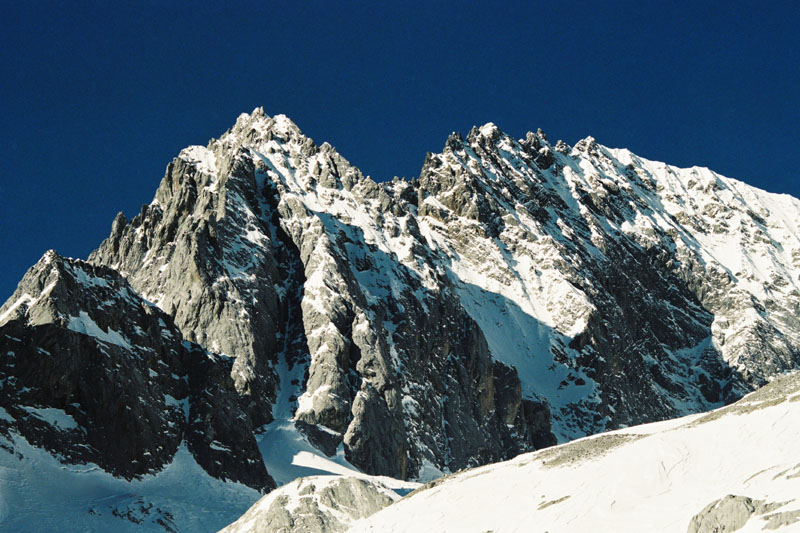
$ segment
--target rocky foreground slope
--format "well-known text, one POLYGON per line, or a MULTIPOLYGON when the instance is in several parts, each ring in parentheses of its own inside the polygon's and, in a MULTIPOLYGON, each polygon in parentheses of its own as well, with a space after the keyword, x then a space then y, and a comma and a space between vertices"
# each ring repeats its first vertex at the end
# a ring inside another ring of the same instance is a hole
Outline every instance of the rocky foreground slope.
POLYGON ((428 154, 418 179, 375 183, 325 143, 318 146, 284 116, 268 117, 260 109, 239 117, 234 127, 204 147, 188 147, 171 162, 152 202, 130 220, 118 214, 109 236, 85 262, 47 253, 25 276, 0 313, 0 452, 20 456, 29 444, 67 465, 87 465, 131 483, 162 474, 184 453, 215 483, 264 491, 315 471, 292 463, 297 452, 317 454, 367 474, 426 481, 448 472, 511 458, 520 453, 607 430, 703 411, 726 404, 800 363, 800 200, 764 192, 700 168, 680 169, 607 148, 587 137, 573 147, 548 141, 541 131, 516 141, 491 124, 448 138, 441 154, 428 154))
POLYGON ((552 533, 640 531, 705 533, 728 531, 800 531, 800 453, 797 444, 800 434, 800 375, 796 374, 778 379, 732 405, 706 414, 624 429, 518 457, 514 460, 458 473, 429 484, 366 519, 352 523, 349 532, 475 532, 548 531, 552 533))

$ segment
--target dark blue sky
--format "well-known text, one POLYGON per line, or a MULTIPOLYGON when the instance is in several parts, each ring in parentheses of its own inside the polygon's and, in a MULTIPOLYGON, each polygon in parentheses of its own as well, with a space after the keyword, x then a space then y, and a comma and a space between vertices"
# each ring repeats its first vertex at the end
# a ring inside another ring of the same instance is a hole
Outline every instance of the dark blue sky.
POLYGON ((793 2, 548 2, 397 2, 390 8, 375 2, 254 2, 226 8, 167 2, 33 2, 0 2, 0 299, 7 298, 24 272, 48 248, 83 259, 107 235, 114 215, 121 210, 130 216, 151 200, 166 165, 183 146, 205 143, 231 126, 238 114, 262 105, 268 114, 285 113, 319 143, 327 140, 354 164, 376 179, 416 175, 427 151, 440 151, 449 132, 492 121, 517 138, 541 126, 553 142, 560 138, 571 144, 590 134, 609 147, 628 147, 641 156, 683 166, 702 165, 771 191, 799 195, 800 143, 800 4, 793 2))

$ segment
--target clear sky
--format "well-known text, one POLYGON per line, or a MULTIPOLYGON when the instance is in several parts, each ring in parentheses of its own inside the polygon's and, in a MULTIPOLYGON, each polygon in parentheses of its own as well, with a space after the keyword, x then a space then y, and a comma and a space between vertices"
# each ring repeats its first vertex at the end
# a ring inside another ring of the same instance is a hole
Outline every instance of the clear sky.
POLYGON ((26 269, 50 247, 67 256, 84 258, 107 234, 118 210, 132 217, 153 195, 168 162, 187 144, 205 144, 231 126, 238 114, 262 105, 268 114, 286 113, 317 143, 327 141, 374 179, 417 175, 426 151, 440 151, 448 134, 491 121, 516 138, 538 128, 571 144, 590 134, 604 145, 629 148, 641 156, 682 166, 702 165, 768 190, 800 196, 800 2, 598 2, 440 2, 332 2, 246 2, 233 7, 197 2, 64 2, 31 0, 0 3, 0 301, 6 300, 26 269))

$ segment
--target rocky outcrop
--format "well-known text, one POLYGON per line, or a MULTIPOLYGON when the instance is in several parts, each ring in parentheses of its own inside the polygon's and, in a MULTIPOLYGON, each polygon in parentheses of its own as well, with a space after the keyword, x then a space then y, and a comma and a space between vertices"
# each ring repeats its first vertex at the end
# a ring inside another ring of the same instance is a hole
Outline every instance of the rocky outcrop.
POLYGON ((354 477, 322 476, 300 479, 284 486, 259 500, 238 520, 221 531, 221 533, 335 533, 347 531, 353 521, 370 516, 400 498, 398 494, 378 482, 354 477))
MULTIPOLYGON (((744 496, 729 495, 711 503, 699 513, 693 517, 688 528, 688 533, 714 533, 731 532, 742 529, 752 517, 766 515, 785 505, 785 503, 767 503, 763 500, 755 500, 744 496)), ((782 516, 783 512, 767 517, 768 523, 763 529, 777 529, 793 522, 785 520, 790 516, 782 516)), ((797 517, 796 521, 800 521, 800 515, 797 511, 790 513, 797 517)))

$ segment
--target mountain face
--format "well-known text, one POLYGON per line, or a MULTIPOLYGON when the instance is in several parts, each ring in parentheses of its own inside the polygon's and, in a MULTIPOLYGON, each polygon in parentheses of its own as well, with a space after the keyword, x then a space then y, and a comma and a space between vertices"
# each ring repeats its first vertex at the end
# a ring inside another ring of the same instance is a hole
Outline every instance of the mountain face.
POLYGON ((703 168, 680 169, 603 147, 589 137, 572 146, 550 143, 541 131, 515 141, 491 124, 449 137, 441 154, 428 154, 418 179, 375 183, 325 143, 318 146, 284 116, 268 117, 259 108, 206 147, 190 146, 169 164, 153 201, 131 220, 118 214, 109 236, 85 263, 48 254, 29 271, 0 313, 1 432, 11 453, 15 434, 71 463, 92 462, 107 472, 131 479, 161 471, 184 445, 208 474, 262 490, 273 489, 279 465, 265 464, 285 443, 274 436, 299 430, 297 439, 368 474, 423 480, 602 431, 699 412, 727 404, 800 362, 800 200, 763 192, 703 168))
POLYGON ((258 113, 240 118, 233 130, 203 148, 188 148, 169 167, 153 203, 130 222, 118 216, 109 238, 90 256, 90 262, 111 266, 127 278, 136 291, 172 316, 189 340, 235 358, 233 377, 253 424, 271 423, 274 410, 295 417, 311 438, 323 442, 330 452, 342 442, 348 460, 367 473, 416 478, 425 464, 438 469, 455 469, 505 458, 524 450, 552 444, 547 403, 534 396, 524 397, 517 371, 493 358, 480 327, 459 302, 455 284, 421 235, 407 183, 382 186, 363 176, 327 144, 318 148, 284 117, 272 119, 258 113), (293 389, 293 394, 275 406, 279 390, 293 389))

